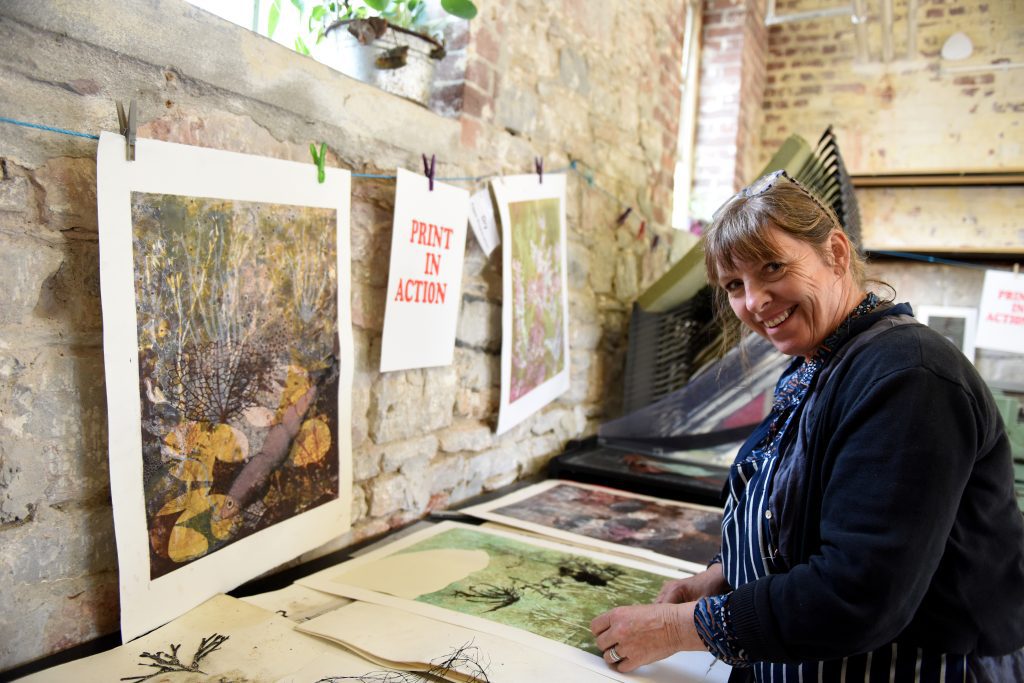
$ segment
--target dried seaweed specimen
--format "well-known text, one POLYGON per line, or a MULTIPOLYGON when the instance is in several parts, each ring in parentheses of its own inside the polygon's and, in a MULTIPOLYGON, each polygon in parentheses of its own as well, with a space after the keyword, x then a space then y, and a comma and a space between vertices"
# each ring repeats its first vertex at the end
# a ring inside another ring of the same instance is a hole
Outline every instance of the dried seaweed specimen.
POLYGON ((269 374, 273 362, 281 353, 280 345, 261 339, 246 339, 239 341, 227 339, 185 346, 179 362, 170 368, 170 378, 164 383, 175 396, 183 416, 189 420, 224 423, 239 416, 245 409, 258 406, 258 395, 270 386, 269 374))
POLYGON ((157 676, 172 673, 207 673, 199 670, 200 662, 219 648, 230 637, 216 633, 203 638, 192 659, 188 666, 184 665, 178 657, 178 651, 182 645, 170 643, 170 654, 160 650, 155 653, 143 652, 138 656, 142 659, 148 659, 152 662, 139 662, 139 666, 150 667, 157 669, 156 671, 147 675, 124 677, 119 680, 135 683, 141 683, 157 676))
POLYGON ((489 662, 483 662, 484 656, 474 644, 471 641, 454 649, 450 653, 431 660, 431 666, 426 672, 414 672, 394 670, 379 670, 356 676, 342 676, 321 678, 315 683, 337 683, 341 681, 357 681, 361 683, 418 683, 422 681, 430 681, 447 680, 446 676, 452 672, 456 672, 462 677, 466 677, 467 683, 491 683, 487 673, 489 662))

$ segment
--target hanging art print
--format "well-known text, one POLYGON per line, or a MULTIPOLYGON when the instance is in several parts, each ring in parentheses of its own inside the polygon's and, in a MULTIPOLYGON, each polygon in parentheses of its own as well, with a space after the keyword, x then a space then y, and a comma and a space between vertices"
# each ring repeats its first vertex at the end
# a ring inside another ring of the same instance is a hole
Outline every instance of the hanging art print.
POLYGON ((122 637, 126 640, 168 621, 192 607, 337 536, 349 527, 351 472, 349 401, 352 371, 348 256, 349 172, 331 168, 323 185, 310 165, 147 140, 137 140, 135 161, 126 161, 124 138, 104 133, 98 149, 98 196, 111 484, 120 574, 122 637))
POLYGON ((497 433, 506 432, 569 389, 568 301, 565 210, 565 175, 553 174, 547 176, 531 175, 500 177, 491 182, 502 223, 503 265, 502 349, 501 362, 501 394, 497 433))

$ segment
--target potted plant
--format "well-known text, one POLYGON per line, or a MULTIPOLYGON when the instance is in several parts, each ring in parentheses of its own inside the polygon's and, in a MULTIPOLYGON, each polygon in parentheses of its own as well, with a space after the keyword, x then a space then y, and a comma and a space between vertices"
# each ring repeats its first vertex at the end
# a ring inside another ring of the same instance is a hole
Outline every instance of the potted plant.
MULTIPOLYGON (((445 57, 444 29, 452 19, 472 19, 477 11, 472 0, 440 0, 440 5, 423 0, 332 0, 306 4, 299 0, 290 0, 300 13, 300 28, 295 38, 295 49, 355 78, 423 104, 427 103, 436 62, 445 57)), ((268 36, 273 37, 281 13, 281 0, 273 0, 268 15, 268 36)))

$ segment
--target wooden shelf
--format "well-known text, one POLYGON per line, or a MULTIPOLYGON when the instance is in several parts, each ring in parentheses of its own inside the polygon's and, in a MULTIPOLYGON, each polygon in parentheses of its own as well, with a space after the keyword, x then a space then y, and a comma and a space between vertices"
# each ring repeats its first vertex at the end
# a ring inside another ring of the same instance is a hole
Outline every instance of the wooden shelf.
POLYGON ((852 185, 857 188, 873 188, 906 187, 912 188, 933 187, 996 186, 1024 186, 1024 170, 1008 170, 989 172, 955 172, 907 173, 851 175, 852 185))

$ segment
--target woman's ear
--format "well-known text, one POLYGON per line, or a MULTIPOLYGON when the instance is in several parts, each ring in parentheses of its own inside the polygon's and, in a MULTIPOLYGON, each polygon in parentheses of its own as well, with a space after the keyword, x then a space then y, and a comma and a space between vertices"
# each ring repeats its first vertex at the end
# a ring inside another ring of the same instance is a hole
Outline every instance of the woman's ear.
POLYGON ((840 230, 833 230, 829 238, 829 246, 831 254, 831 263, 830 263, 837 275, 841 275, 845 273, 849 270, 851 262, 851 245, 846 235, 840 230))

